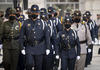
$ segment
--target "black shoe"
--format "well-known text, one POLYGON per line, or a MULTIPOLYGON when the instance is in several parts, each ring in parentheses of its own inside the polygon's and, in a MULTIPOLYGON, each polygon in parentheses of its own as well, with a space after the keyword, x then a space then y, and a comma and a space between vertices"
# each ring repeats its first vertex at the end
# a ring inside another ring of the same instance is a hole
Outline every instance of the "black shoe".
POLYGON ((88 65, 85 65, 85 67, 88 67, 88 65))

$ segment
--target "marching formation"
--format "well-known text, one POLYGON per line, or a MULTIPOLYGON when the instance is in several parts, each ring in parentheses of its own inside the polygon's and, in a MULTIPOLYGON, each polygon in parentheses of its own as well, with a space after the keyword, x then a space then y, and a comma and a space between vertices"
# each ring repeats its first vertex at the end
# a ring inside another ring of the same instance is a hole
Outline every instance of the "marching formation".
POLYGON ((60 70, 84 70, 84 68, 91 64, 93 52, 93 45, 98 39, 98 26, 97 26, 95 21, 91 19, 92 14, 88 11, 86 11, 83 15, 80 10, 75 10, 74 13, 66 12, 66 13, 63 17, 63 18, 59 16, 59 10, 55 8, 52 7, 44 8, 39 9, 39 6, 37 5, 32 5, 30 9, 27 10, 26 14, 28 15, 28 19, 25 20, 25 16, 22 13, 22 11, 20 7, 16 7, 16 9, 10 8, 10 7, 6 9, 5 14, 1 11, 0 12, 0 48, 3 48, 3 66, 5 70, 59 70, 60 67, 60 70))

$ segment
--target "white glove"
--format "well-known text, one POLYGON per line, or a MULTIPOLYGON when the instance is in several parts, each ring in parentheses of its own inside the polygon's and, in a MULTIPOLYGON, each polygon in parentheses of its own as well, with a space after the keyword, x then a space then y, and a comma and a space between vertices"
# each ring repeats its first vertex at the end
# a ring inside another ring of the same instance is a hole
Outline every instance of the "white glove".
POLYGON ((91 49, 88 49, 88 53, 91 53, 91 49))
POLYGON ((26 54, 24 49, 20 52, 24 55, 26 54))
POLYGON ((0 45, 0 49, 2 49, 3 45, 1 43, 0 45))
POLYGON ((57 52, 53 51, 53 55, 54 54, 57 52))
POLYGON ((92 41, 92 44, 94 44, 94 41, 92 41))
POLYGON ((59 59, 59 55, 56 55, 56 59, 59 59))
POLYGON ((80 60, 80 56, 77 56, 77 60, 80 60))
POLYGON ((49 55, 50 54, 50 50, 48 48, 46 51, 46 55, 49 55))
POLYGON ((95 44, 98 44, 98 40, 99 39, 95 38, 95 44))
POLYGON ((95 37, 95 42, 98 41, 97 37, 96 39, 95 37))
POLYGON ((85 47, 88 48, 88 46, 85 47))

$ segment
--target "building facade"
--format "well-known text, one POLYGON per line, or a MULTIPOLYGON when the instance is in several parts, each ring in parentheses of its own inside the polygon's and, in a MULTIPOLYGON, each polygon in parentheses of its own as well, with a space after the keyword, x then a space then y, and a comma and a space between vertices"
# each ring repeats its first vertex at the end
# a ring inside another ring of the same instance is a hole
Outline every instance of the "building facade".
POLYGON ((83 13, 87 10, 91 11, 92 15, 93 14, 92 18, 95 19, 98 17, 96 16, 100 14, 100 6, 99 8, 100 4, 100 0, 4 0, 0 0, 0 10, 4 10, 8 7, 15 7, 13 6, 16 4, 17 6, 16 2, 15 3, 14 5, 14 2, 15 1, 17 1, 19 2, 21 7, 24 9, 24 5, 28 4, 28 8, 32 7, 30 6, 34 4, 40 5, 39 6, 40 8, 44 7, 47 8, 49 6, 57 7, 61 10, 61 14, 62 16, 64 12, 69 11, 67 10, 73 11, 77 9, 80 9, 82 12, 83 13), (24 2, 24 1, 28 1, 29 2, 24 2))

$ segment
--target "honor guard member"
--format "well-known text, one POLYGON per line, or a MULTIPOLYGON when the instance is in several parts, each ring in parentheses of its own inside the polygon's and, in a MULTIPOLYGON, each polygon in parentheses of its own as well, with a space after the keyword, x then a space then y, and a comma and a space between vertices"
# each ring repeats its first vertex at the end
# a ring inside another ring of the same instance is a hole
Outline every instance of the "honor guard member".
POLYGON ((92 43, 92 41, 89 29, 87 25, 82 23, 81 20, 81 12, 77 10, 75 11, 74 12, 74 22, 71 27, 72 27, 72 29, 76 30, 79 38, 81 50, 80 57, 81 58, 77 58, 80 60, 76 61, 76 63, 75 70, 84 70, 85 62, 86 58, 87 50, 86 46, 88 45, 89 49, 91 47, 92 43))
POLYGON ((71 30, 71 25, 72 21, 71 17, 66 17, 64 20, 64 30, 59 32, 57 38, 58 44, 60 47, 61 54, 60 52, 61 60, 61 70, 74 70, 76 58, 79 58, 80 56, 80 45, 78 36, 76 31, 72 29, 71 30), (75 48, 77 48, 77 52, 76 49, 75 48))
MULTIPOLYGON (((5 16, 4 20, 0 20, 3 22, 1 23, 8 21, 9 13, 9 12, 11 8, 10 7, 6 9, 5 13, 4 17, 5 16)), ((3 58, 2 61, 0 64, 1 68, 3 65, 3 58)), ((2 45, 1 46, 2 48, 2 45)))
POLYGON ((56 11, 55 10, 53 7, 48 7, 48 16, 49 20, 53 21, 51 22, 54 26, 54 31, 57 32, 61 31, 62 29, 61 23, 57 22, 60 21, 56 19, 55 16, 56 11), (59 23, 59 24, 58 25, 58 23, 59 23))
POLYGON ((19 35, 20 33, 19 28, 20 30, 19 24, 16 20, 16 13, 15 9, 11 8, 10 7, 8 18, 9 20, 3 23, 1 27, 0 28, 0 41, 2 41, 3 47, 3 59, 4 69, 7 70, 17 70, 17 66, 19 54, 20 47, 19 46, 19 35))
POLYGON ((56 31, 56 27, 54 27, 55 23, 52 21, 54 21, 53 16, 54 16, 54 12, 52 7, 49 7, 48 10, 48 20, 47 25, 49 26, 50 34, 50 54, 45 57, 45 60, 46 64, 44 69, 47 70, 53 70, 54 62, 54 54, 53 54, 55 42, 56 40, 56 34, 57 36, 56 31))
MULTIPOLYGON (((20 30, 22 26, 25 18, 23 14, 22 16, 22 12, 21 7, 17 6, 19 7, 16 7, 16 11, 17 21, 18 21, 20 25, 20 30)), ((18 65, 17 70, 24 70, 25 68, 25 57, 21 52, 20 50, 18 65)))
MULTIPOLYGON (((47 17, 47 10, 45 8, 41 8, 40 11, 40 20, 41 18, 44 22, 47 27, 48 18, 47 17)), ((48 55, 44 54, 43 59, 43 70, 46 70, 46 65, 49 64, 45 61, 48 61, 47 58, 48 55)), ((49 29, 50 31, 50 28, 49 29)))
POLYGON ((87 25, 88 24, 90 24, 88 23, 92 24, 91 29, 93 26, 95 33, 95 37, 93 37, 93 41, 96 42, 98 39, 98 28, 96 23, 94 19, 93 21, 91 18, 92 14, 88 11, 85 12, 85 13, 87 17, 88 21, 87 25))
MULTIPOLYGON (((56 22, 56 29, 57 33, 63 30, 63 26, 61 22, 61 17, 59 15, 60 9, 56 7, 55 9, 54 7, 54 15, 56 22)), ((54 65, 53 69, 56 70, 58 70, 60 60, 59 62, 59 59, 55 58, 56 55, 57 57, 57 54, 55 54, 54 57, 54 65)))
MULTIPOLYGON (((49 55, 46 55, 45 53, 44 58, 43 58, 43 70, 49 70, 50 68, 53 68, 51 66, 53 66, 53 64, 52 63, 54 62, 50 60, 51 59, 51 57, 49 57, 50 56, 51 52, 50 53, 49 55), (50 66, 50 65, 52 65, 50 66), (51 63, 52 62, 52 63, 51 63)), ((47 10, 45 8, 42 8, 40 9, 40 19, 42 19, 47 27, 47 22, 48 22, 48 15, 47 15, 47 10)), ((50 27, 49 27, 49 30, 50 30, 50 27)))
POLYGON ((50 36, 49 32, 50 33, 48 29, 48 27, 44 26, 44 24, 39 18, 38 20, 39 13, 39 9, 38 5, 32 5, 31 8, 31 18, 24 21, 24 23, 21 29, 20 40, 20 44, 22 48, 22 52, 25 56, 26 54, 26 70, 32 70, 33 65, 34 66, 34 70, 42 70, 43 60, 43 55, 46 53, 47 56, 50 52, 49 48, 50 44, 50 38, 49 34, 50 36), (26 38, 26 47, 24 47, 24 42, 26 38))
POLYGON ((56 28, 57 32, 62 31, 63 30, 62 26, 61 21, 59 18, 59 11, 54 8, 54 15, 56 22, 56 28))
POLYGON ((21 7, 16 7, 16 12, 17 20, 18 20, 20 24, 20 28, 22 26, 24 21, 25 17, 22 13, 21 7))
MULTIPOLYGON (((91 19, 91 22, 90 19, 88 17, 92 15, 90 14, 92 13, 88 12, 84 14, 83 15, 83 21, 85 21, 89 28, 91 37, 92 37, 92 43, 96 42, 95 41, 95 33, 94 26, 91 19)), ((92 60, 93 50, 93 46, 90 47, 92 48, 87 48, 87 54, 85 66, 86 68, 88 64, 89 65, 92 60)))
POLYGON ((41 18, 44 22, 46 26, 47 25, 48 19, 47 15, 48 17, 47 12, 48 11, 44 8, 41 8, 40 11, 40 20, 41 18))

